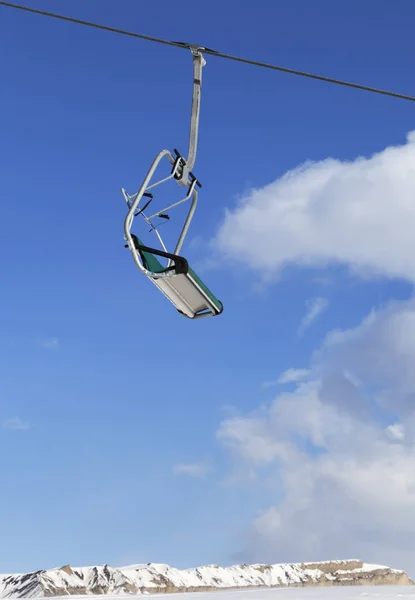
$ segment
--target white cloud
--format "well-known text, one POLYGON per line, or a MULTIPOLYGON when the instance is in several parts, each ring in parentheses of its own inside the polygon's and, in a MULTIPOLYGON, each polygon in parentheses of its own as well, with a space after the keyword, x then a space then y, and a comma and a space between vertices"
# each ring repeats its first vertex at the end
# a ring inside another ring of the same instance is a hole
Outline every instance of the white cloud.
POLYGON ((309 369, 303 369, 291 368, 284 371, 277 380, 267 381, 262 384, 263 387, 271 387, 277 385, 284 385, 284 384, 297 382, 307 378, 310 373, 309 369))
POLYGON ((183 474, 191 477, 200 478, 205 477, 208 472, 210 471, 210 467, 204 463, 189 463, 187 464, 178 464, 173 466, 173 472, 179 474, 183 474))
POLYGON ((315 163, 307 162, 260 189, 254 189, 241 199, 237 207, 227 211, 215 240, 215 245, 222 255, 269 277, 277 276, 284 267, 291 265, 314 267, 343 264, 361 275, 381 275, 415 281, 415 235, 415 131, 407 135, 407 143, 401 146, 390 147, 368 158, 358 158, 350 162, 330 159, 315 163))
POLYGON ((43 340, 42 339, 41 345, 43 348, 48 349, 55 349, 59 347, 59 342, 58 338, 54 337, 50 337, 52 338, 47 338, 43 340))
POLYGON ((3 424, 3 428, 11 430, 25 430, 29 429, 30 425, 26 422, 23 422, 20 418, 16 417, 6 420, 3 424))
POLYGON ((370 382, 376 393, 376 399, 380 405, 407 416, 411 414, 415 406, 415 372, 414 368, 415 350, 415 298, 403 303, 398 302, 392 303, 380 312, 373 312, 356 328, 344 331, 335 331, 328 335, 325 344, 315 355, 314 360, 318 363, 323 363, 332 370, 345 369, 363 383, 370 382))
POLYGON ((413 549, 415 542, 415 355, 415 301, 396 303, 366 319, 356 329, 330 334, 314 357, 308 376, 297 384, 295 390, 278 394, 274 402, 251 413, 224 420, 218 430, 218 438, 230 453, 234 470, 245 470, 250 479, 274 495, 248 529, 242 560, 258 562, 300 561, 357 556, 368 562, 387 564, 413 572, 413 549))
POLYGON ((272 428, 267 429, 267 424, 263 417, 256 416, 248 419, 244 417, 235 417, 222 421, 217 433, 217 437, 232 453, 248 463, 260 466, 266 465, 274 462, 280 458, 286 458, 286 449, 283 443, 280 443, 273 434, 272 428))
POLYGON ((299 335, 303 334, 307 328, 309 328, 314 321, 326 310, 329 304, 328 300, 322 297, 318 297, 311 299, 306 302, 306 313, 303 318, 300 324, 298 331, 299 335))
POLYGON ((399 423, 395 423, 388 426, 387 426, 386 430, 388 435, 392 440, 403 441, 405 437, 405 431, 403 426, 399 423))

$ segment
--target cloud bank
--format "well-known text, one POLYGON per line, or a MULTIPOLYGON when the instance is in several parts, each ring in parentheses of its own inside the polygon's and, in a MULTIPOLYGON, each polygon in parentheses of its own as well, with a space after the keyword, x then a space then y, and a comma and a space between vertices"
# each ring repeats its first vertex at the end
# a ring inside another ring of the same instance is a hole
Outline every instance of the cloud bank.
POLYGON ((252 189, 233 210, 228 210, 215 238, 214 244, 221 255, 257 271, 266 278, 277 277, 285 266, 295 265, 313 267, 344 265, 359 275, 378 275, 415 281, 415 162, 415 132, 410 132, 404 145, 388 148, 368 158, 361 157, 349 162, 329 158, 320 162, 307 162, 260 189, 252 189))
POLYGON ((415 333, 415 300, 393 304, 381 311, 372 313, 354 329, 330 333, 313 357, 309 372, 303 369, 288 371, 280 379, 296 382, 296 372, 301 374, 293 391, 279 393, 270 405, 262 407, 250 414, 242 414, 223 420, 217 433, 218 439, 231 456, 235 469, 245 472, 247 481, 275 495, 275 500, 264 506, 247 533, 245 549, 238 557, 248 562, 310 561, 356 556, 370 562, 405 568, 414 576, 413 551, 415 540, 415 333))

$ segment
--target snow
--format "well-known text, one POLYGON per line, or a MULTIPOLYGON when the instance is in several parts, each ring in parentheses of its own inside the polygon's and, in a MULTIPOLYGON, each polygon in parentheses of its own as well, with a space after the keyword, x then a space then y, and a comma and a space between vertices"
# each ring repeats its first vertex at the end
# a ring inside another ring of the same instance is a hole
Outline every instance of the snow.
MULTIPOLYGON (((411 586, 407 587, 401 586, 374 586, 360 587, 352 586, 348 587, 288 588, 253 590, 248 589, 244 590, 221 591, 194 593, 169 594, 173 600, 369 600, 373 599, 380 600, 392 600, 400 598, 407 599, 415 599, 415 588, 411 586)), ((65 600, 80 600, 85 597, 89 600, 102 600, 102 596, 80 596, 65 596, 65 600)), ((131 596, 118 595, 116 596, 106 596, 106 600, 131 600, 131 596)), ((148 594, 149 600, 157 595, 148 594)))
MULTIPOLYGON (((228 567, 210 565, 184 570, 180 570, 165 564, 138 564, 120 568, 116 568, 106 565, 74 568, 68 565, 58 568, 26 574, 0 575, 0 599, 11 598, 21 599, 42 597, 75 596, 87 595, 90 599, 96 597, 102 599, 102 595, 119 598, 126 596, 166 592, 176 596, 185 591, 194 599, 194 595, 203 594, 203 600, 208 600, 206 596, 212 588, 218 590, 215 594, 231 593, 230 589, 240 589, 239 595, 244 598, 247 593, 251 600, 257 600, 251 594, 253 589, 273 587, 272 593, 280 593, 280 588, 291 586, 312 586, 324 584, 348 585, 358 583, 374 583, 373 576, 377 578, 376 582, 393 583, 409 583, 405 573, 385 566, 366 564, 358 560, 344 560, 312 563, 277 564, 271 565, 236 565, 228 567)), ((222 599, 215 595, 215 600, 222 599)))

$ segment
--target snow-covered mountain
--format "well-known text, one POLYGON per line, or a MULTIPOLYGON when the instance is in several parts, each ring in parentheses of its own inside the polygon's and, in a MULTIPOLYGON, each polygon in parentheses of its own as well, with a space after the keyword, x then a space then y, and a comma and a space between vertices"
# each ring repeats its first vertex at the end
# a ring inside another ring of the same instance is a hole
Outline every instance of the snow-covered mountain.
POLYGON ((0 598, 30 598, 66 595, 130 594, 209 591, 221 589, 318 585, 410 585, 414 582, 402 571, 382 566, 366 564, 358 560, 311 563, 265 565, 239 565, 225 568, 215 565, 211 565, 185 570, 180 570, 161 564, 133 565, 117 569, 106 565, 91 567, 73 568, 69 566, 26 574, 0 575, 0 598))

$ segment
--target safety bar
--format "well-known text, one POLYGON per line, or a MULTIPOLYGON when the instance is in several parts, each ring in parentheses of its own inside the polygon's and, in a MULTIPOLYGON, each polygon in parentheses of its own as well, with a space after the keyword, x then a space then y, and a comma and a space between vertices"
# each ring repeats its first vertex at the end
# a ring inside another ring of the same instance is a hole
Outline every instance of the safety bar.
POLYGON ((190 186, 187 194, 186 197, 160 210, 148 217, 146 218, 150 221, 155 218, 158 217, 163 214, 176 207, 190 199, 193 193, 194 188, 197 183, 197 180, 194 180, 190 186))
MULTIPOLYGON (((188 261, 183 257, 156 249, 147 246, 139 243, 136 235, 132 234, 133 243, 135 248, 139 251, 143 251, 151 253, 161 257, 167 258, 174 262, 174 266, 169 266, 168 269, 170 270, 174 270, 176 274, 187 274, 189 269, 188 265, 188 261)), ((154 277, 161 274, 154 273, 154 277)))

